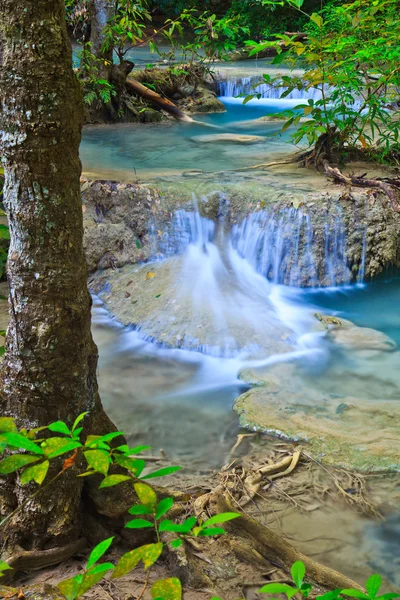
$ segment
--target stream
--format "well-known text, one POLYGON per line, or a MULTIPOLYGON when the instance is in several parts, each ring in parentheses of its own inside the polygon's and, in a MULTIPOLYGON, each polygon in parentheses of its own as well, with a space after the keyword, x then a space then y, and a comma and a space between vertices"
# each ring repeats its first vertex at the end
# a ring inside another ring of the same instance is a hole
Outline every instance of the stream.
MULTIPOLYGON (((152 298, 166 297, 162 310, 140 328, 124 326, 106 309, 102 295, 94 296, 93 333, 99 348, 99 381, 102 400, 111 419, 136 444, 150 444, 156 456, 160 449, 172 460, 184 466, 189 476, 199 477, 224 466, 241 427, 237 414, 231 410, 236 398, 251 388, 254 382, 241 376, 244 370, 292 368, 311 415, 316 410, 314 396, 307 397, 309 389, 325 398, 318 407, 317 418, 324 419, 328 402, 344 412, 355 399, 371 404, 371 411, 379 411, 379 403, 398 403, 400 391, 399 353, 395 344, 400 345, 400 279, 391 271, 374 282, 365 282, 362 263, 355 284, 336 285, 334 274, 340 262, 346 271, 346 249, 339 215, 336 226, 326 234, 325 266, 332 285, 322 288, 312 282, 310 287, 300 288, 301 269, 313 270, 312 234, 304 256, 299 257, 299 241, 313 226, 306 214, 293 210, 277 216, 262 210, 231 226, 225 226, 222 215, 217 225, 199 214, 196 203, 203 190, 233 189, 237 183, 276 199, 289 182, 300 196, 327 185, 316 173, 296 172, 288 183, 283 175, 237 174, 234 170, 283 157, 295 148, 288 143, 290 129, 281 137, 277 136, 281 126, 275 121, 256 121, 260 117, 278 112, 299 102, 299 97, 281 101, 264 91, 263 99, 245 104, 233 96, 247 91, 261 67, 256 61, 227 65, 218 84, 226 113, 197 116, 195 124, 167 123, 142 125, 89 126, 85 130, 80 151, 85 177, 147 183, 180 190, 190 198, 195 191, 193 210, 176 212, 169 230, 163 232, 149 269, 156 273, 155 285, 168 270, 168 281, 158 295, 151 289, 152 298), (315 313, 343 319, 378 332, 368 348, 333 345, 316 325, 315 313), (253 143, 239 143, 211 137, 220 134, 257 136, 253 143), (168 343, 156 343, 161 340, 165 329, 168 343), (178 340, 173 348, 170 339, 178 340)), ((317 541, 312 546, 314 557, 361 581, 374 570, 379 570, 390 585, 400 585, 400 513, 392 508, 400 498, 399 479, 389 477, 389 484, 377 478, 373 494, 387 519, 374 522, 342 504, 328 502, 324 510, 304 515, 283 515, 282 530, 309 553, 310 528, 341 543, 338 551, 317 541)), ((141 267, 127 266, 115 275, 115 283, 122 287, 126 278, 139 276, 141 267)), ((357 423, 361 437, 365 422, 357 423)), ((229 205, 229 194, 221 196, 229 205)), ((399 470, 399 464, 392 464, 392 470, 399 470)))

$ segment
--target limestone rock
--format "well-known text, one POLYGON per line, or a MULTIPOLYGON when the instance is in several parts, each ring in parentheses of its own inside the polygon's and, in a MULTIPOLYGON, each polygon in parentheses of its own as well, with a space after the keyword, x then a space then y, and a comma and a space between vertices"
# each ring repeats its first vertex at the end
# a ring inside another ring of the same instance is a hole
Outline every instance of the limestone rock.
POLYGON ((246 135, 230 133, 218 133, 220 134, 215 134, 195 136, 191 138, 191 140, 200 143, 224 143, 247 144, 254 144, 266 141, 262 136, 252 135, 246 135))

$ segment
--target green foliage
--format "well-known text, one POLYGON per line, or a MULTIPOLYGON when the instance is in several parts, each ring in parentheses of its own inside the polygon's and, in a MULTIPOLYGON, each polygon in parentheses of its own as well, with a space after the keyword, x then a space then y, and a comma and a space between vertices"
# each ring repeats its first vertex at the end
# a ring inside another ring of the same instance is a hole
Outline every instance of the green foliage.
MULTIPOLYGON (((264 77, 266 82, 284 90, 280 97, 285 98, 292 90, 318 90, 322 98, 315 100, 310 99, 307 104, 300 104, 286 113, 287 118, 283 131, 292 125, 299 126, 291 137, 296 144, 306 141, 311 147, 323 139, 327 150, 343 159, 352 153, 361 151, 381 160, 397 159, 399 148, 399 130, 398 119, 400 115, 397 100, 400 87, 400 48, 398 42, 400 31, 397 0, 358 0, 339 6, 330 5, 321 11, 308 14, 302 10, 303 0, 284 0, 295 10, 308 17, 307 36, 305 40, 284 34, 275 36, 275 40, 262 43, 248 42, 252 55, 267 47, 274 47, 278 53, 273 64, 285 63, 305 70, 301 76, 290 75, 277 78, 264 77)), ((267 4, 277 4, 273 0, 269 0, 267 4)))
POLYGON ((144 1, 119 0, 117 9, 112 17, 108 22, 103 32, 104 38, 102 49, 103 54, 107 54, 115 50, 120 62, 122 62, 126 54, 130 48, 144 41, 144 30, 151 21, 151 16, 144 1))
MULTIPOLYGON (((21 486, 33 481, 42 486, 52 461, 58 462, 61 456, 73 451, 72 455, 64 460, 59 472, 41 488, 44 489, 52 484, 69 469, 76 466, 76 476, 88 476, 101 473, 104 477, 98 487, 105 488, 128 482, 132 484, 139 501, 127 511, 132 515, 143 515, 147 518, 135 518, 127 522, 125 527, 129 529, 153 529, 157 539, 156 543, 144 545, 122 555, 116 566, 111 562, 99 562, 112 545, 113 537, 103 540, 91 551, 85 570, 79 574, 60 583, 58 587, 68 600, 79 598, 106 575, 112 573, 112 578, 122 577, 142 562, 144 568, 149 569, 160 557, 166 544, 161 538, 162 531, 170 531, 184 536, 217 535, 225 533, 223 529, 209 527, 214 524, 225 522, 241 515, 234 513, 226 513, 212 517, 205 522, 197 524, 197 518, 192 516, 179 523, 163 518, 174 505, 174 499, 169 497, 159 500, 155 491, 146 483, 137 480, 145 467, 145 460, 132 458, 150 447, 144 445, 130 448, 126 443, 113 448, 113 441, 124 434, 120 432, 112 432, 102 436, 89 434, 83 443, 81 439, 83 428, 78 426, 88 413, 82 413, 71 426, 59 420, 46 427, 40 427, 32 430, 18 429, 14 419, 0 416, 0 453, 9 453, 0 463, 0 476, 18 472, 21 486), (127 468, 126 474, 109 474, 109 470, 115 466, 127 468), (81 467, 82 460, 77 460, 78 454, 86 463, 86 469, 81 467), (21 454, 14 453, 16 449, 27 451, 21 454)), ((181 586, 179 580, 167 579, 154 584, 152 592, 165 599, 181 597, 181 586)), ((141 479, 170 475, 181 467, 167 467, 142 476, 141 479)), ((178 537, 168 542, 171 548, 177 549, 182 543, 182 539, 178 537)), ((21 506, 2 520, 0 527, 19 511, 21 506)), ((9 568, 7 564, 0 562, 0 575, 9 568)))

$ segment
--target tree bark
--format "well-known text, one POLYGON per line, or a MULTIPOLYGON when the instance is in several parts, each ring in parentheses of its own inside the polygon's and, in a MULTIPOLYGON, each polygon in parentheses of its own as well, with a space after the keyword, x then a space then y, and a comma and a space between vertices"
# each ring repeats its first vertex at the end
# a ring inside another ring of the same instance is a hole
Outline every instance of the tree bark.
POLYGON ((107 52, 103 52, 102 48, 104 40, 104 30, 113 13, 114 3, 110 0, 93 0, 91 7, 90 22, 91 20, 91 35, 90 39, 92 46, 92 51, 95 56, 112 62, 112 57, 113 49, 109 48, 107 52))
MULTIPOLYGON (((80 412, 90 411, 87 422, 92 432, 101 433, 112 427, 102 408, 97 388, 96 373, 98 353, 90 332, 91 300, 87 288, 87 269, 83 249, 83 228, 79 178, 81 170, 79 155, 83 110, 80 86, 73 73, 71 48, 66 29, 63 0, 0 0, 0 21, 4 45, 0 81, 2 152, 5 175, 4 199, 11 235, 8 266, 10 321, 6 338, 6 352, 1 372, 0 393, 0 414, 15 417, 19 425, 30 429, 60 419, 70 423, 80 412)), ((20 547, 25 550, 63 545, 78 537, 80 530, 79 510, 82 482, 71 468, 53 488, 43 492, 2 529, 3 549, 20 547)), ((0 479, 0 515, 5 517, 23 501, 27 493, 14 478, 0 479)))

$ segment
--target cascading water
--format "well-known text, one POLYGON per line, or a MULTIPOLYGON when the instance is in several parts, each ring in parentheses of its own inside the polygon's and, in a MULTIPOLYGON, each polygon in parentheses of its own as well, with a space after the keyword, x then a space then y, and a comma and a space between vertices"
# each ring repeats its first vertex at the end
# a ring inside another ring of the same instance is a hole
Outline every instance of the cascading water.
MULTIPOLYGON (((238 96, 250 94, 261 94, 263 99, 272 99, 276 100, 280 99, 283 93, 287 92, 287 88, 273 86, 269 84, 261 82, 259 76, 241 77, 229 79, 221 79, 218 83, 218 96, 226 98, 234 98, 238 96)), ((285 100, 297 100, 312 99, 315 101, 321 99, 321 90, 312 88, 308 90, 293 90, 285 96, 285 100)))

